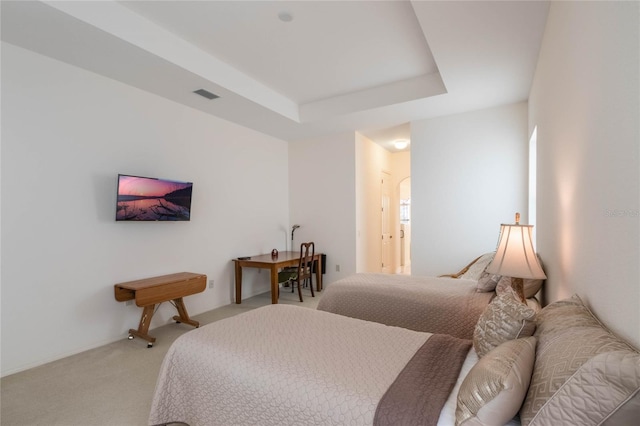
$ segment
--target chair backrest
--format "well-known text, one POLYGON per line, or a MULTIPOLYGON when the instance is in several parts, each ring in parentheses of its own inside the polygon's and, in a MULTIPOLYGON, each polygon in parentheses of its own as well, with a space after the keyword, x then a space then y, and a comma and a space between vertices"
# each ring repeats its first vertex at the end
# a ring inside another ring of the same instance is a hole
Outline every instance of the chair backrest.
POLYGON ((312 273, 313 265, 313 261, 315 254, 315 247, 314 242, 309 242, 305 243, 301 243, 300 248, 300 258, 298 266, 298 276, 300 281, 311 277, 312 273))

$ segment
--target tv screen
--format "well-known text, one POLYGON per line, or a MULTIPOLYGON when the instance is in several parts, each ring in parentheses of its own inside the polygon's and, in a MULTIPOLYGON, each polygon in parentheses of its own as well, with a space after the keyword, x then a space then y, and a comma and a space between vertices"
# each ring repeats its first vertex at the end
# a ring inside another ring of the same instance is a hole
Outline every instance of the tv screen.
POLYGON ((118 174, 116 221, 189 221, 192 195, 192 183, 162 179, 118 174))

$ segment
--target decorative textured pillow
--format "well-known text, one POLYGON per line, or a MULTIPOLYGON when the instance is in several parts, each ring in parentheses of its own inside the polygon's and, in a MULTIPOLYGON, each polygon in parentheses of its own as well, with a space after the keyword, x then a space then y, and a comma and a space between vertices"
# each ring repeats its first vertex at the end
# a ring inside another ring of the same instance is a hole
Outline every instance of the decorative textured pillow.
POLYGON ((580 297, 576 293, 570 298, 554 302, 544 307, 540 312, 538 318, 538 326, 536 331, 536 335, 546 340, 555 333, 570 329, 575 329, 578 327, 606 328, 593 314, 584 304, 580 297))
POLYGON ((490 426, 503 426, 517 414, 526 395, 534 365, 536 340, 534 336, 520 339, 512 340, 506 342, 489 352, 475 364, 464 380, 457 395, 456 426, 462 425, 467 426, 477 425, 490 426))
MULTIPOLYGON (((522 426, 530 425, 559 424, 554 418, 560 415, 554 407, 561 405, 564 409, 570 406, 574 410, 586 409, 584 393, 570 394, 568 391, 581 374, 589 374, 582 370, 581 366, 597 362, 597 355, 621 351, 638 357, 638 352, 625 342, 614 335, 597 320, 576 294, 572 298, 552 303, 541 310, 537 317, 538 323, 535 335, 538 339, 534 369, 528 392, 520 412, 522 426), (567 391, 559 392, 565 385, 569 387, 567 391)), ((600 375, 607 378, 592 389, 609 389, 593 397, 600 400, 608 399, 614 388, 627 386, 629 378, 617 378, 622 372, 613 371, 622 368, 620 364, 605 363, 609 372, 600 375)), ((611 414, 610 405, 603 404, 597 409, 593 408, 591 417, 596 418, 601 408, 605 416, 611 414)), ((599 424, 593 421, 588 424, 599 424)))
MULTIPOLYGON (((541 288, 544 282, 544 279, 523 279, 523 290, 525 298, 531 298, 535 296, 541 288)), ((499 294, 511 288, 511 277, 497 275, 498 279, 497 283, 495 287, 495 291, 499 294)))
POLYGON ((600 425, 606 420, 609 425, 629 425, 636 424, 640 418, 640 353, 629 351, 613 351, 594 356, 581 366, 555 393, 537 412, 529 425, 545 425, 549 424, 558 425, 600 425))
POLYGON ((491 262, 496 252, 491 252, 483 255, 474 262, 465 273, 459 276, 459 278, 464 279, 468 279, 472 280, 477 281, 486 268, 491 262))
POLYGON ((532 335, 535 329, 535 310, 520 302, 510 293, 507 293, 496 296, 487 307, 480 317, 475 328, 473 338, 473 345, 480 359, 488 352, 506 341, 516 339, 522 337, 527 337, 532 335))
MULTIPOLYGON (((524 296, 523 294, 519 294, 511 285, 507 287, 506 287, 498 293, 496 290, 496 294, 501 295, 509 294, 513 296, 516 300, 521 301, 524 296)), ((528 306, 528 300, 530 300, 525 298, 524 301, 528 306)), ((536 314, 537 312, 539 310, 536 310, 536 314)))

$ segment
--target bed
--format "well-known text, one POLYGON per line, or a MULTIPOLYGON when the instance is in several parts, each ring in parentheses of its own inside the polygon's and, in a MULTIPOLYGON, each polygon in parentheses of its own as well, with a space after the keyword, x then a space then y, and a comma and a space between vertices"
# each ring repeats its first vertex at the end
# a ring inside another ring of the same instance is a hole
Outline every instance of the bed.
MULTIPOLYGON (((380 274, 381 273, 358 273, 334 282, 327 286, 317 309, 342 315, 425 332, 448 334, 463 339, 472 339, 474 328, 481 314, 498 292, 510 291, 510 278, 485 273, 485 269, 493 258, 494 253, 487 253, 475 259, 458 273, 439 277, 380 274)), ((543 284, 543 280, 525 280, 525 295, 531 307, 539 309, 539 304, 534 297, 543 284)))
MULTIPOLYGON (((414 368, 422 369, 421 374, 433 376, 433 380, 422 382, 429 386, 422 388, 414 383, 400 383, 400 389, 409 388, 413 397, 418 398, 420 389, 424 400, 413 402, 420 407, 426 406, 436 421, 457 381, 464 362, 474 363, 473 357, 467 360, 472 342, 447 336, 424 333, 354 319, 306 308, 288 305, 271 305, 202 327, 180 337, 170 349, 165 359, 157 386, 158 390, 153 402, 150 424, 161 424, 178 421, 193 425, 304 425, 309 424, 332 425, 395 424, 388 421, 374 421, 379 402, 403 370, 414 360, 414 368), (434 366, 432 371, 423 369, 430 364, 434 366), (439 392, 438 400, 431 397, 439 392)), ((404 376, 414 379, 417 375, 406 369, 404 376)), ((420 417, 416 424, 433 424, 420 417)), ((386 413, 387 418, 396 418, 396 413, 386 413)), ((418 415, 427 415, 426 410, 419 410, 418 415)), ((412 415, 406 410, 402 415, 412 415)))
POLYGON ((493 297, 495 292, 476 292, 477 282, 470 279, 460 279, 367 273, 359 273, 332 283, 326 288, 317 309, 346 316, 419 331, 448 334, 463 339, 471 339, 477 320, 493 297))
POLYGON ((520 313, 532 309, 502 294, 489 304, 478 321, 473 341, 399 328, 291 305, 267 306, 201 327, 178 338, 167 353, 158 378, 149 420, 151 426, 178 423, 191 425, 384 425, 407 424, 435 425, 518 424, 514 416, 519 413, 522 425, 571 424, 631 424, 640 411, 640 354, 601 325, 577 297, 550 305, 539 312, 536 331, 523 325, 533 323, 529 311, 525 322, 520 313))

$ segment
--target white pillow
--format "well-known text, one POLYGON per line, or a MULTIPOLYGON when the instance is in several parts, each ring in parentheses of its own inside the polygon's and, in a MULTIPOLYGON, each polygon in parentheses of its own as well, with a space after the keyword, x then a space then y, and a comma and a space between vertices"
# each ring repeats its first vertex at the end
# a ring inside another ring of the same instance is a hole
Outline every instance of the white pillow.
POLYGON ((489 274, 485 269, 480 276, 477 282, 477 292, 490 292, 495 291, 498 284, 503 277, 501 275, 489 274))
POLYGON ((502 426, 514 417, 519 410, 527 393, 530 382, 535 359, 536 337, 527 337, 520 339, 507 341, 489 352, 474 366, 464 380, 457 395, 456 420, 456 426, 460 425, 469 426, 475 425, 490 426, 502 426))
POLYGON ((459 276, 460 279, 468 279, 476 281, 479 279, 486 268, 491 262, 496 252, 491 252, 483 255, 474 262, 465 273, 459 276))

